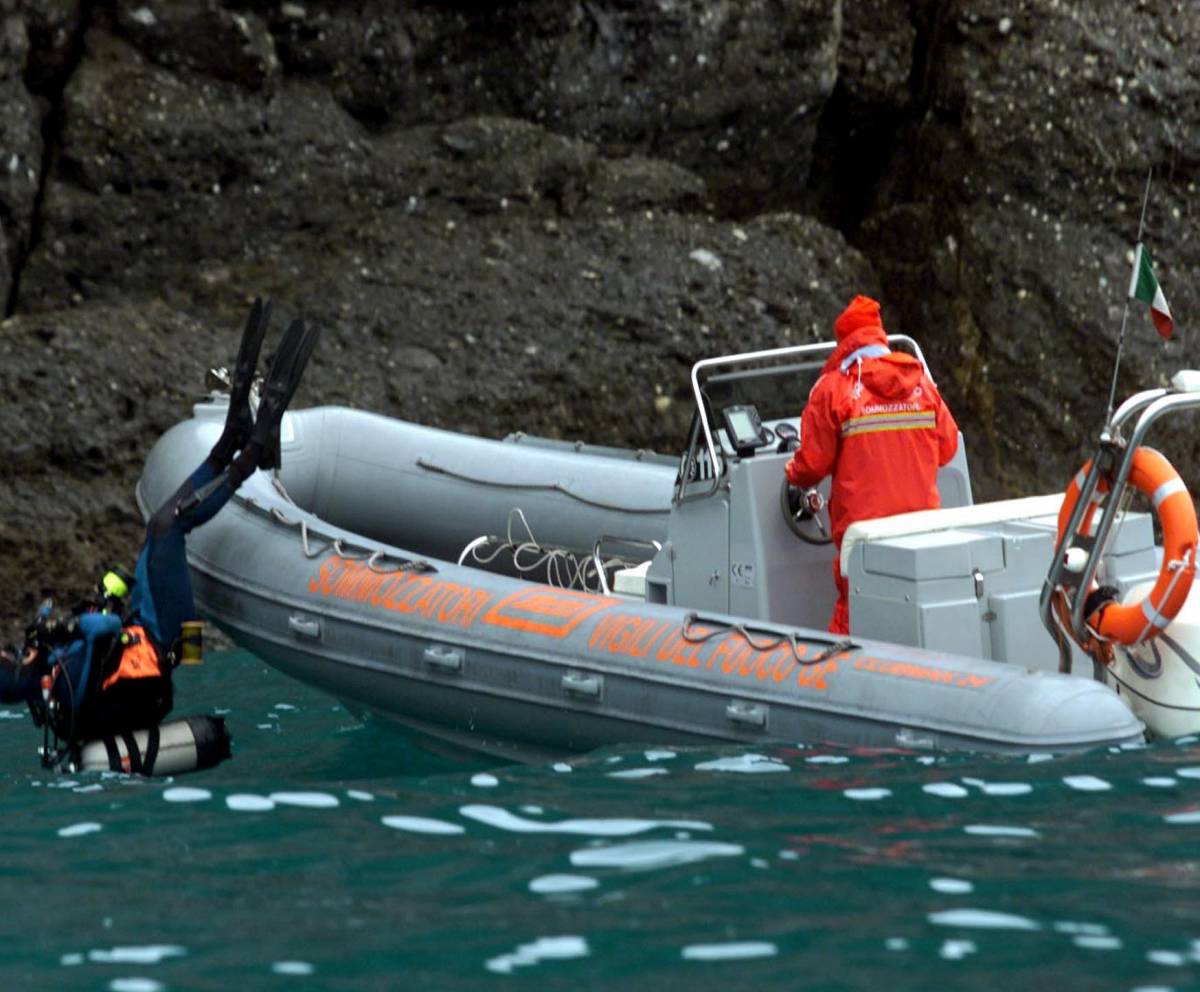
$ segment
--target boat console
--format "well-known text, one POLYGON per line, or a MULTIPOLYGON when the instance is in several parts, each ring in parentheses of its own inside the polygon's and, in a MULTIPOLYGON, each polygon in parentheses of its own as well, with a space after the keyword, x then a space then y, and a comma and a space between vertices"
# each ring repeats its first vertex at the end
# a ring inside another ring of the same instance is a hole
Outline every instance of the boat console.
MULTIPOLYGON (((786 504, 784 468, 798 442, 802 405, 835 343, 827 342, 702 360, 691 370, 695 412, 674 488, 666 538, 648 566, 617 580, 649 601, 685 606, 694 610, 755 618, 769 624, 825 629, 834 604, 833 549, 822 514, 811 520, 798 519, 786 504)), ((967 454, 961 435, 958 453, 937 475, 942 508, 854 524, 842 543, 840 566, 850 583, 851 635, 1054 671, 1060 669, 1060 648, 1039 621, 1039 597, 1054 551, 1061 494, 973 505, 967 454)), ((1159 559, 1149 514, 1127 514, 1117 538, 1105 550, 1101 570, 1104 580, 1122 593, 1156 574, 1159 559)), ((925 364, 919 345, 906 335, 889 335, 892 347, 907 350, 925 364)), ((1091 661, 1076 648, 1070 660, 1080 674, 1092 675, 1091 661)), ((828 478, 818 490, 828 496, 828 478)))

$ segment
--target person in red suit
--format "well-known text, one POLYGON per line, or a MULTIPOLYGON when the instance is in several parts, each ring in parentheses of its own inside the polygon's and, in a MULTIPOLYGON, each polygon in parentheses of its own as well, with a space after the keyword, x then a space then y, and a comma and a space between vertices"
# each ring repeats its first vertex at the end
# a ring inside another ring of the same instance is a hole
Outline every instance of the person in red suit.
MULTIPOLYGON (((829 509, 833 542, 839 553, 845 531, 855 521, 940 506, 936 471, 956 454, 959 428, 920 361, 908 354, 890 350, 877 301, 861 295, 855 297, 834 322, 837 344, 812 389, 801 418, 800 445, 785 468, 789 485, 808 489, 827 476, 832 476, 829 509)), ((841 634, 849 633, 848 583, 840 570, 840 554, 834 554, 833 569, 838 596, 828 630, 841 634)))

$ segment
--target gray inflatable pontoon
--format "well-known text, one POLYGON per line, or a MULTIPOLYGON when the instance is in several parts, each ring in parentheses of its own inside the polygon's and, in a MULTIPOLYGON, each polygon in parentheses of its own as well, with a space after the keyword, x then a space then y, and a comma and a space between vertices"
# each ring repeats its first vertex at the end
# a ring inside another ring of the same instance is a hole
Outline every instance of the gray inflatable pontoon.
MULTIPOLYGON (((1092 662, 1075 650, 1080 676, 1059 673, 1059 648, 1039 620, 1039 596, 1055 544, 1059 495, 973 506, 964 451, 939 476, 944 509, 855 525, 844 542, 842 563, 851 585, 852 636, 842 641, 823 631, 832 607, 831 544, 781 508, 781 481, 803 398, 832 345, 822 344, 704 360, 693 369, 694 423, 682 458, 513 435, 499 441, 459 435, 346 408, 314 408, 286 415, 279 476, 256 473, 216 518, 189 536, 188 551, 198 607, 237 642, 280 670, 338 698, 357 714, 375 713, 450 745, 529 760, 574 753, 617 742, 829 742, 845 745, 1023 752, 1072 750, 1144 739, 1144 726, 1115 691, 1092 677, 1092 662)), ((225 397, 217 393, 158 441, 137 490, 144 511, 163 501, 208 451, 225 419, 225 397)), ((1105 576, 1124 589, 1153 576, 1159 569, 1150 516, 1131 514, 1105 552, 1105 576)), ((921 355, 911 339, 893 340, 921 355)))

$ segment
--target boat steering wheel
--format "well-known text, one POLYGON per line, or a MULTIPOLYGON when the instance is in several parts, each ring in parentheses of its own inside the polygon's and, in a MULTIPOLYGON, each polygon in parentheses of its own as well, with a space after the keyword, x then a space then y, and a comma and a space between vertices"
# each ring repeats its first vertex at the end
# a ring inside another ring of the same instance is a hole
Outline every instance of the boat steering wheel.
POLYGON ((799 538, 807 543, 815 545, 825 545, 832 542, 831 528, 829 523, 827 503, 815 487, 802 492, 799 509, 793 509, 790 497, 792 489, 785 476, 781 481, 780 499, 782 512, 788 528, 799 538), (810 508, 810 503, 817 503, 815 509, 810 508))

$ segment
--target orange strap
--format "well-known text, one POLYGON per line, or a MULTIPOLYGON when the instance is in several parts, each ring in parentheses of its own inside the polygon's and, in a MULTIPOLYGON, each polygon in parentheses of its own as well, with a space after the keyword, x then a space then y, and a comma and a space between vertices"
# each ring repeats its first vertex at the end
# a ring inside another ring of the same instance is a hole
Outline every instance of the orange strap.
MULTIPOLYGON (((1180 611, 1191 589, 1196 567, 1198 535, 1196 514, 1190 493, 1176 471, 1162 454, 1150 448, 1142 447, 1135 450, 1128 482, 1151 500, 1161 522, 1163 534, 1163 559, 1158 577, 1149 594, 1140 602, 1128 604, 1108 603, 1089 618, 1088 623, 1101 637, 1127 645, 1137 644, 1160 633, 1180 611)), ((1058 536, 1061 541, 1068 520, 1080 495, 1080 485, 1090 466, 1089 461, 1068 486, 1058 520, 1058 536)), ((1080 526, 1081 533, 1089 532, 1099 499, 1094 494, 1080 526)), ((1102 480, 1096 490, 1105 492, 1108 487, 1102 480)))
POLYGON ((101 683, 101 689, 106 690, 120 680, 155 677, 162 675, 159 652, 141 625, 133 625, 123 629, 121 635, 124 647, 115 670, 101 683))

